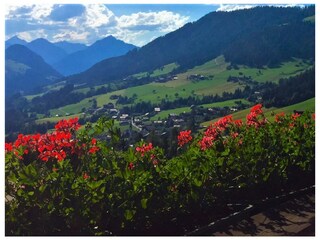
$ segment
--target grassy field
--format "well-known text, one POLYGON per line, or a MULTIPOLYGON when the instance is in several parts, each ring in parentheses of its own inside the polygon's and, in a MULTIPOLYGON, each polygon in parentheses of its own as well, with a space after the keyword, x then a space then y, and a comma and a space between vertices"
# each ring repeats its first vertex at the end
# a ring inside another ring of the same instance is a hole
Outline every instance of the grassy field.
POLYGON ((315 15, 311 16, 310 16, 303 19, 303 21, 308 22, 308 21, 312 23, 315 23, 315 15))
POLYGON ((29 101, 38 96, 42 96, 43 94, 44 93, 39 93, 41 94, 29 95, 25 96, 25 98, 29 101))
POLYGON ((82 112, 82 108, 88 108, 92 106, 92 102, 89 101, 92 99, 87 99, 86 97, 86 99, 79 102, 79 103, 67 105, 63 107, 55 109, 50 110, 50 114, 53 116, 57 115, 55 114, 61 115, 65 115, 66 113, 73 114, 77 114, 82 112))
MULTIPOLYGON (((91 87, 82 87, 80 88, 80 87, 72 91, 74 92, 83 93, 85 94, 90 91, 91 87)), ((102 87, 106 87, 109 85, 107 84, 103 84, 101 85, 93 86, 92 88, 96 90, 102 87)))
POLYGON ((58 117, 54 117, 44 118, 36 120, 36 123, 39 124, 47 122, 53 122, 55 123, 59 121, 64 119, 68 119, 77 117, 79 118, 83 115, 79 114, 73 114, 75 115, 64 116, 58 117))
MULTIPOLYGON (((163 75, 165 75, 171 72, 179 66, 175 63, 172 63, 170 64, 165 65, 161 68, 159 68, 153 71, 150 75, 150 77, 157 77, 163 75)), ((146 77, 148 76, 148 72, 143 72, 139 73, 132 75, 132 77, 139 78, 146 77)))
POLYGON ((178 79, 164 83, 155 83, 155 82, 144 85, 126 89, 124 93, 126 96, 131 97, 134 93, 138 95, 137 101, 145 101, 158 102, 165 98, 173 101, 178 93, 178 97, 186 97, 193 94, 198 95, 220 94, 224 91, 229 92, 233 92, 238 88, 244 87, 237 83, 227 82, 228 76, 252 76, 253 79, 259 82, 264 82, 269 81, 276 82, 282 78, 293 76, 312 66, 313 65, 298 59, 293 59, 293 60, 282 64, 276 68, 262 68, 264 69, 251 68, 244 66, 239 66, 238 70, 233 69, 227 70, 229 63, 225 62, 224 57, 221 56, 200 66, 195 67, 182 74, 177 75, 178 79), (194 81, 190 81, 187 77, 193 74, 201 74, 209 78, 208 80, 194 81))
MULTIPOLYGON (((288 114, 293 113, 294 110, 300 110, 304 111, 308 110, 314 112, 315 110, 315 98, 312 98, 305 101, 296 104, 281 108, 263 108, 264 113, 267 118, 272 122, 274 118, 272 116, 273 113, 277 113, 284 112, 288 114)), ((245 120, 247 115, 250 111, 250 107, 249 109, 242 110, 233 114, 232 113, 233 119, 240 119, 245 120)), ((216 122, 219 118, 206 122, 205 122, 200 125, 204 126, 208 126, 212 123, 216 122)))
POLYGON ((117 100, 112 100, 111 101, 110 96, 114 94, 120 95, 122 94, 124 90, 121 90, 110 93, 98 95, 88 98, 86 98, 81 101, 77 103, 68 105, 55 109, 50 110, 50 114, 54 116, 57 114, 61 115, 65 115, 67 113, 72 114, 81 113, 83 108, 90 108, 92 105, 92 99, 96 99, 98 108, 103 106, 103 105, 108 103, 111 102, 115 104, 117 100))
POLYGON ((6 61, 6 68, 8 68, 8 69, 16 74, 19 74, 24 75, 29 68, 30 70, 30 67, 22 63, 20 63, 9 59, 7 60, 6 61))
MULTIPOLYGON (((151 118, 152 121, 160 119, 165 119, 167 118, 169 114, 174 113, 179 115, 180 114, 186 112, 191 112, 192 109, 189 107, 181 107, 183 108, 179 108, 167 110, 162 111, 151 118)), ((236 101, 242 101, 242 103, 248 103, 248 101, 244 99, 233 99, 235 100, 230 100, 226 101, 213 103, 200 105, 201 106, 205 107, 203 108, 220 107, 231 107, 236 105, 235 102, 236 101)))
POLYGON ((157 77, 163 75, 165 75, 171 72, 179 66, 175 63, 170 63, 172 64, 168 64, 159 69, 154 70, 150 76, 151 77, 157 77))
POLYGON ((221 107, 231 107, 236 105, 235 101, 240 101, 244 104, 250 104, 248 103, 250 102, 245 99, 232 99, 234 100, 229 100, 221 102, 212 103, 208 104, 204 104, 200 106, 203 106, 204 108, 221 107))
POLYGON ((53 90, 59 90, 64 87, 65 81, 62 81, 62 82, 51 84, 53 85, 49 85, 44 88, 44 92, 42 93, 32 95, 28 95, 24 96, 27 100, 31 100, 36 97, 39 96, 41 96, 47 92, 53 90))

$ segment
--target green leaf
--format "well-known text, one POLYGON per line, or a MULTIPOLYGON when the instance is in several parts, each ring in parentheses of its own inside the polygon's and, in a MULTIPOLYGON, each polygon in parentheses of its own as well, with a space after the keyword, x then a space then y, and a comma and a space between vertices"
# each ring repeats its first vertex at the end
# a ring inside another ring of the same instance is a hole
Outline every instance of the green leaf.
POLYGON ((18 189, 17 191, 17 195, 20 196, 22 196, 24 192, 22 189, 18 189))
POLYGON ((34 166, 30 164, 25 168, 25 171, 26 175, 34 177, 37 175, 37 172, 34 166))
POLYGON ((125 215, 125 219, 129 221, 130 220, 134 217, 135 213, 135 211, 133 210, 125 210, 124 217, 125 215))
POLYGON ((147 203, 148 199, 144 198, 145 199, 141 199, 141 205, 143 209, 146 209, 147 207, 147 203))
POLYGON ((45 185, 41 185, 39 188, 39 190, 41 193, 45 191, 43 190, 45 190, 47 186, 45 185))
POLYGON ((224 150, 221 154, 221 156, 228 156, 230 152, 230 149, 228 148, 224 150))
POLYGON ((202 181, 195 178, 193 180, 194 185, 198 187, 200 187, 202 185, 202 181))
POLYGON ((218 166, 223 166, 224 160, 224 158, 218 158, 217 161, 218 166))
POLYGON ((71 185, 71 189, 75 189, 79 186, 78 182, 75 182, 71 185))
POLYGON ((16 182, 17 180, 17 178, 15 174, 11 173, 7 178, 9 181, 16 182))
POLYGON ((28 192, 29 197, 30 196, 33 196, 34 195, 34 191, 32 191, 28 192))
POLYGON ((87 184, 91 189, 95 189, 99 187, 103 184, 103 180, 98 181, 88 182, 87 184))

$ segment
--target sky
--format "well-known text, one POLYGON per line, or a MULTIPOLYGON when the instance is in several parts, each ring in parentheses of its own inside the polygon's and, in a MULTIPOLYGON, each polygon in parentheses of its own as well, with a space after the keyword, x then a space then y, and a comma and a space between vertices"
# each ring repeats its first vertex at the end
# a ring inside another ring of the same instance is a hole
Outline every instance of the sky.
POLYGON ((5 15, 5 40, 15 36, 27 41, 31 41, 37 38, 45 38, 52 42, 65 41, 83 43, 89 45, 100 39, 110 35, 126 42, 141 47, 156 38, 162 36, 179 28, 189 22, 192 22, 213 11, 229 11, 253 7, 257 5, 241 4, 234 5, 228 4, 52 4, 48 3, 42 4, 13 4, 15 5, 6 4, 5 15))

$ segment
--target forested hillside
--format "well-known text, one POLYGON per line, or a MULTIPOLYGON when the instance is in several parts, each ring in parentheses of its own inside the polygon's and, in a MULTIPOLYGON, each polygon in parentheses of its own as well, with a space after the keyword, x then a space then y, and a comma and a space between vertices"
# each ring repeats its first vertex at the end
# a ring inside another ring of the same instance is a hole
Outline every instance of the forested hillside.
POLYGON ((104 83, 117 80, 138 72, 150 71, 170 63, 176 63, 180 66, 180 70, 190 68, 210 60, 222 54, 234 64, 246 64, 250 66, 257 66, 262 67, 265 65, 273 66, 293 57, 308 58, 314 59, 315 39, 315 32, 314 23, 308 21, 304 21, 305 18, 315 14, 315 7, 297 8, 258 7, 250 9, 231 12, 213 12, 205 16, 196 22, 186 24, 181 28, 162 37, 158 38, 141 48, 133 50, 124 56, 108 59, 97 64, 84 73, 67 78, 67 81, 74 83, 87 83, 91 84, 104 83))

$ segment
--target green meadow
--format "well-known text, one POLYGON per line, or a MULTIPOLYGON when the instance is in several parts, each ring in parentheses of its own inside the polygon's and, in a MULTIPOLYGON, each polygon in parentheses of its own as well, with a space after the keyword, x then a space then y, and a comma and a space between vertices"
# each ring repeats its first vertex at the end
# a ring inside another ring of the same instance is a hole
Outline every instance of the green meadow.
MULTIPOLYGON (((273 114, 277 114, 278 113, 283 112, 287 114, 293 113, 294 110, 298 110, 315 112, 315 98, 312 98, 305 101, 295 104, 281 108, 273 108, 275 107, 269 108, 263 108, 264 115, 271 121, 275 120, 274 119, 273 114)), ((242 110, 232 114, 234 120, 235 119, 240 119, 245 120, 247 115, 250 111, 250 107, 249 109, 242 110)), ((204 126, 208 126, 212 123, 216 122, 216 121, 221 118, 217 118, 210 121, 204 122, 200 125, 204 126)))
MULTIPOLYGON (((146 84, 95 96, 84 99, 78 103, 67 105, 58 109, 54 109, 50 110, 50 114, 54 116, 57 114, 61 115, 67 113, 72 114, 81 113, 83 108, 88 108, 92 106, 92 100, 96 98, 98 107, 100 107, 110 102, 116 103, 116 100, 111 100, 110 96, 115 94, 129 97, 136 96, 135 103, 145 101, 149 101, 153 103, 159 103, 164 99, 171 101, 181 97, 186 98, 190 96, 220 95, 224 92, 233 92, 238 88, 242 89, 245 86, 237 83, 227 81, 229 76, 251 76, 253 80, 260 82, 272 81, 276 83, 279 79, 296 75, 314 65, 306 61, 296 59, 283 63, 279 66, 274 68, 269 68, 265 67, 260 69, 243 66, 238 66, 239 69, 228 69, 229 63, 226 62, 223 56, 220 56, 202 65, 190 69, 183 73, 177 74, 177 79, 163 83, 153 82, 146 84), (193 80, 187 79, 191 76, 197 74, 206 76, 206 80, 193 80)), ((153 71, 151 75, 158 76, 169 73, 179 65, 172 63, 153 71)), ((86 93, 91 88, 80 88, 74 91, 86 93)), ((52 89, 61 87, 53 84, 52 89)), ((30 99, 36 95, 27 97, 30 99)), ((103 85, 93 87, 96 88, 103 86, 103 85)), ((164 116, 160 114, 160 119, 164 116)), ((185 111, 185 109, 176 111, 185 111)), ((118 108, 122 107, 119 104, 118 108)))

